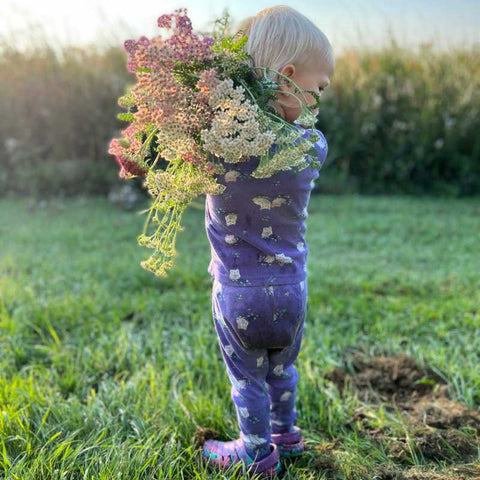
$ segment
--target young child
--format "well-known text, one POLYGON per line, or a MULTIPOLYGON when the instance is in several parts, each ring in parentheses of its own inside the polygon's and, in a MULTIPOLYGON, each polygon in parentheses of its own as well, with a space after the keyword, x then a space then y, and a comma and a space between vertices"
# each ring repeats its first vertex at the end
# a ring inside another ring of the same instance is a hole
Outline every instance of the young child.
MULTIPOLYGON (((206 440, 202 455, 223 469, 242 461, 250 473, 273 477, 282 469, 279 457, 300 454, 303 450, 301 429, 294 425, 296 418, 295 404, 298 375, 294 362, 298 355, 302 339, 307 305, 307 247, 305 240, 307 208, 315 180, 320 172, 309 167, 297 172, 293 170, 282 171, 266 179, 256 179, 249 176, 258 165, 259 157, 252 157, 244 163, 223 163, 227 172, 217 178, 227 189, 220 195, 206 195, 205 227, 211 246, 211 260, 207 270, 213 278, 212 297, 212 313, 222 355, 231 384, 231 395, 235 404, 241 437, 229 442, 206 440)), ((311 90, 319 94, 327 86, 334 67, 333 55, 328 39, 310 20, 292 8, 284 5, 265 9, 241 23, 235 31, 243 30, 248 37, 245 49, 253 58, 254 65, 274 68, 290 78, 303 90, 311 90)), ((292 124, 301 112, 298 101, 290 95, 282 93, 273 105, 280 116, 292 124)), ((322 133, 316 130, 320 137, 315 146, 322 165, 327 154, 327 144, 322 133)), ((310 106, 316 99, 310 94, 304 94, 310 106)), ((305 138, 311 133, 308 129, 299 126, 305 138)), ((293 87, 283 84, 282 89, 293 93, 293 87)))

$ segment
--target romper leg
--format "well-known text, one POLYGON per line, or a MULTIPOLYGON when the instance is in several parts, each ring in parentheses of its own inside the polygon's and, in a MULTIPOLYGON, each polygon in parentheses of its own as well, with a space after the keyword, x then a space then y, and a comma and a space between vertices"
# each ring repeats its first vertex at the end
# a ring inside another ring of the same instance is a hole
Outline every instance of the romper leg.
MULTIPOLYGON (((302 282, 301 284, 289 286, 283 286, 281 288, 276 287, 276 295, 285 295, 286 291, 291 298, 292 311, 295 315, 294 309, 296 305, 300 305, 299 311, 297 312, 299 324, 297 332, 291 344, 284 348, 268 349, 269 363, 269 368, 266 379, 269 394, 271 402, 271 415, 272 433, 282 433, 293 431, 293 426, 297 416, 295 405, 298 379, 298 372, 294 364, 300 350, 305 322, 306 312, 306 301, 307 293, 306 282, 302 282), (300 302, 297 301, 300 294, 300 302)), ((276 302, 276 304, 282 304, 282 302, 276 302)))
POLYGON ((240 429, 240 437, 243 441, 247 453, 253 458, 261 459, 270 453, 271 434, 270 417, 270 402, 265 381, 268 368, 268 359, 267 350, 263 348, 246 348, 231 324, 231 319, 226 318, 224 306, 228 295, 238 291, 247 292, 254 292, 251 287, 228 287, 215 283, 212 294, 212 313, 222 356, 225 363, 228 377, 231 383, 231 396, 236 408, 238 422, 240 429))

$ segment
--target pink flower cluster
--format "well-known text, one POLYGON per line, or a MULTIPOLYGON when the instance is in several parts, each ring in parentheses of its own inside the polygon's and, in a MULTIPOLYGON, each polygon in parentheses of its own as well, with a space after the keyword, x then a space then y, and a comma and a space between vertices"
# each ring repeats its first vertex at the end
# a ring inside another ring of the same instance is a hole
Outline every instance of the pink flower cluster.
POLYGON ((173 14, 164 14, 157 19, 158 27, 173 30, 173 34, 165 41, 159 36, 151 40, 142 35, 137 41, 129 39, 124 42, 124 47, 129 55, 127 66, 128 71, 135 73, 138 68, 151 68, 156 71, 156 63, 163 61, 168 68, 173 66, 173 60, 178 60, 184 62, 198 61, 200 63, 211 58, 213 52, 210 47, 214 44, 214 38, 206 36, 201 38, 192 33, 192 25, 190 20, 187 15, 187 8, 176 9, 173 14))
POLYGON ((135 124, 131 124, 121 132, 124 137, 129 137, 128 146, 122 146, 121 140, 115 138, 111 140, 108 153, 114 155, 116 161, 121 168, 118 174, 119 178, 126 179, 126 173, 142 177, 146 176, 148 170, 140 166, 139 163, 133 160, 136 153, 141 147, 141 142, 136 138, 134 130, 135 130, 135 124))
POLYGON ((132 124, 121 133, 127 138, 121 143, 117 138, 111 141, 109 152, 114 155, 122 169, 119 175, 124 179, 124 171, 137 175, 144 176, 146 172, 142 165, 141 159, 135 158, 135 153, 141 146, 137 136, 148 124, 159 129, 159 142, 171 159, 177 153, 186 162, 195 164, 204 171, 211 173, 218 171, 218 166, 211 163, 192 141, 196 134, 210 124, 213 114, 209 101, 209 95, 219 82, 216 69, 212 68, 197 73, 197 88, 193 89, 179 82, 175 76, 174 69, 181 62, 186 65, 204 65, 210 61, 214 53, 211 47, 215 41, 210 37, 200 37, 192 33, 192 24, 187 15, 187 8, 177 10, 172 14, 165 14, 158 18, 158 27, 172 30, 173 34, 166 40, 159 36, 149 39, 143 36, 136 40, 125 40, 124 47, 128 54, 127 70, 136 74, 137 82, 131 89, 136 110, 132 124), (128 142, 128 147, 123 145, 128 142))

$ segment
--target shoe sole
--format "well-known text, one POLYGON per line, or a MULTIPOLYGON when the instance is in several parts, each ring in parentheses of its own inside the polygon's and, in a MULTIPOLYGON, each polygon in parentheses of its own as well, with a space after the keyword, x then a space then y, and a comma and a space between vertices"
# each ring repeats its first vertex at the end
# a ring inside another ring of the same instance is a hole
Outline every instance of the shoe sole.
MULTIPOLYGON (((258 472, 249 474, 248 476, 257 474, 257 478, 276 478, 278 474, 282 472, 282 463, 279 457, 276 466, 263 471, 258 472)), ((203 448, 202 459, 210 464, 210 461, 218 458, 220 456, 218 454, 208 451, 204 446, 203 448)), ((214 461, 214 465, 217 471, 219 467, 221 471, 230 468, 221 465, 214 461)), ((233 454, 229 454, 230 464, 235 463, 237 459, 233 454)), ((248 465, 247 468, 248 469, 251 465, 248 465)), ((225 458, 227 455, 222 456, 225 458)))
POLYGON ((282 472, 282 465, 280 459, 279 459, 274 469, 268 470, 263 472, 259 472, 254 475, 260 475, 260 478, 276 478, 278 474, 282 472))
POLYGON ((287 457, 285 458, 300 456, 304 453, 303 449, 302 451, 292 452, 287 452, 279 453, 279 456, 282 457, 287 457))
POLYGON ((277 445, 280 457, 290 457, 299 456, 303 454, 305 449, 304 448, 303 444, 295 448, 292 445, 278 444, 277 445))

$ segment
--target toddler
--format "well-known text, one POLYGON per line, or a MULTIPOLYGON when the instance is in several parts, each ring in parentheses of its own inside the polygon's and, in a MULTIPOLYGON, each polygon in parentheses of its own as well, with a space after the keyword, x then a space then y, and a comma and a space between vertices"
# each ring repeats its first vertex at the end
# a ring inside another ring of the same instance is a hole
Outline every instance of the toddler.
MULTIPOLYGON (((226 186, 222 195, 206 195, 205 226, 211 247, 211 259, 208 270, 212 277, 212 311, 214 324, 231 387, 231 396, 236 408, 241 437, 231 441, 206 440, 202 454, 224 470, 241 461, 247 466, 249 473, 275 476, 281 469, 279 457, 300 454, 303 450, 301 429, 294 425, 296 418, 295 400, 298 374, 294 364, 300 349, 307 307, 307 247, 305 240, 307 208, 315 179, 319 177, 319 171, 308 167, 300 171, 281 171, 267 179, 256 179, 249 176, 258 165, 259 157, 251 157, 248 161, 232 164, 222 162, 227 172, 217 176, 218 182, 226 186)), ((241 23, 235 31, 243 30, 249 37, 244 49, 252 56, 253 65, 272 68, 291 78, 302 90, 311 90, 319 94, 327 87, 334 68, 332 49, 326 36, 308 19, 294 9, 286 6, 268 7, 241 23)), ((272 103, 278 114, 292 124, 301 111, 298 101, 286 92, 272 103)), ((314 145, 322 165, 327 155, 327 144, 322 133, 316 130, 320 138, 314 145)), ((304 93, 309 105, 315 104, 315 98, 310 94, 304 93)), ((305 138, 311 133, 308 129, 297 125, 305 138)), ((295 92, 291 85, 281 85, 282 91, 295 92)))

